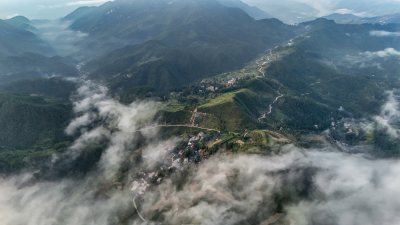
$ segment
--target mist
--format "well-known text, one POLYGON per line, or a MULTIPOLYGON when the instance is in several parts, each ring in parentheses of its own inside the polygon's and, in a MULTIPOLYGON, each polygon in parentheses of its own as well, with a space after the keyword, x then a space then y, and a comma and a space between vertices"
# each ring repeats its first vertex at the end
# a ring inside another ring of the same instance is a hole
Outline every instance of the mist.
POLYGON ((399 94, 397 90, 387 91, 387 99, 386 103, 382 106, 382 109, 380 115, 374 117, 374 121, 377 123, 378 129, 382 129, 393 138, 398 138, 400 135, 399 125, 400 121, 400 111, 399 94))
POLYGON ((63 224, 86 225, 91 224, 96 225, 119 224, 131 217, 134 212, 132 200, 134 195, 131 191, 131 183, 117 177, 124 165, 128 164, 132 171, 140 169, 141 165, 136 165, 129 159, 136 154, 141 155, 141 151, 145 151, 144 155, 152 155, 144 160, 149 166, 165 155, 155 154, 151 151, 163 152, 168 150, 167 145, 175 144, 173 140, 157 140, 157 128, 142 129, 148 125, 151 126, 158 108, 157 102, 138 102, 127 105, 123 105, 109 96, 107 88, 90 81, 74 80, 81 85, 73 98, 76 117, 66 129, 67 133, 77 138, 67 152, 53 156, 48 171, 36 171, 8 177, 1 177, 0 182, 0 220, 3 225, 11 225, 25 224, 34 225, 44 225, 63 224), (58 174, 48 179, 37 178, 47 173, 53 174, 63 166, 76 163, 80 156, 87 153, 92 147, 100 144, 103 150, 97 164, 85 175, 72 178, 58 174))
MULTIPOLYGON (((152 224, 260 224, 276 220, 289 224, 342 225, 371 224, 396 224, 400 219, 397 213, 400 201, 392 197, 400 194, 400 185, 397 181, 400 173, 400 160, 375 159, 365 154, 346 154, 331 146, 320 149, 306 150, 290 145, 283 147, 282 153, 274 156, 232 155, 219 154, 199 164, 181 164, 171 161, 170 154, 176 145, 177 138, 162 140, 155 125, 158 104, 153 102, 136 102, 125 106, 109 96, 107 88, 90 81, 76 81, 82 84, 73 98, 76 117, 69 125, 66 131, 69 135, 76 135, 76 140, 68 152, 53 157, 54 166, 61 160, 73 162, 91 146, 102 143, 105 147, 97 164, 91 171, 81 178, 60 177, 54 180, 36 179, 34 173, 30 173, 1 178, 0 187, 0 219, 4 225, 43 225, 62 224, 69 225, 152 224)), ((392 115, 395 97, 389 93, 388 102, 382 109, 382 115, 392 115)))
POLYGON ((108 190, 106 195, 99 194, 99 186, 104 185, 99 179, 65 180, 54 182, 46 182, 26 183, 31 178, 26 175, 2 179, 0 186, 0 218, 3 224, 20 224, 39 225, 62 224, 86 225, 91 224, 119 224, 123 214, 133 220, 126 224, 259 224, 270 221, 274 218, 289 224, 343 225, 370 224, 397 224, 400 218, 396 212, 400 206, 400 201, 393 197, 399 195, 400 185, 397 181, 400 173, 400 160, 377 160, 365 155, 349 155, 333 149, 313 150, 304 150, 291 146, 287 146, 284 154, 272 157, 253 156, 249 155, 217 156, 199 165, 178 171, 158 184, 146 183, 144 178, 131 180, 134 193, 127 187, 108 190), (136 211, 132 205, 133 196, 139 197, 136 203, 142 219, 138 217, 136 211))
MULTIPOLYGON (((149 7, 144 0, 136 5, 127 0, 96 10, 77 12, 77 23, 87 33, 71 30, 69 21, 32 21, 38 30, 32 31, 54 48, 57 57, 41 59, 50 67, 59 67, 51 59, 59 58, 73 72, 75 64, 80 77, 67 78, 57 77, 57 82, 29 80, 13 84, 21 93, 4 90, 3 121, 18 121, 14 123, 5 123, 15 138, 9 147, 0 146, 6 173, 0 175, 0 225, 174 225, 178 224, 203 225, 393 225, 400 224, 400 181, 400 91, 394 88, 399 82, 397 75, 400 50, 394 42, 400 33, 370 29, 381 26, 342 25, 318 21, 295 27, 272 20, 254 21, 239 11, 212 4, 180 4, 169 6, 165 13, 155 0, 149 7), (257 121, 258 112, 269 105, 271 111, 263 121, 257 121), (18 141, 39 133, 38 138, 20 147, 18 141), (264 55, 252 62, 250 51, 258 50, 264 55), (345 48, 337 59, 325 60, 323 56, 332 57, 345 48), (142 45, 133 42, 142 38, 147 39, 142 45), (63 87, 68 88, 68 93, 57 93, 63 87), (30 132, 19 136, 17 132, 25 129, 30 132), (346 39, 327 38, 333 34, 346 39), (50 124, 45 123, 51 117, 57 118, 50 124), (304 64, 291 63, 302 59, 304 64), (339 51, 325 52, 333 47, 339 51), (65 80, 76 85, 64 85, 65 80), (265 52, 266 46, 275 47, 265 52), (354 32, 347 31, 354 26, 354 32)), ((373 14, 337 0, 298 0, 268 1, 248 0, 267 10, 271 4, 291 24, 332 13, 373 14)), ((78 5, 98 5, 103 0, 65 0, 61 5, 74 8, 78 5)), ((36 54, 25 54, 29 56, 20 66, 36 58, 36 54)))
POLYGON ((40 37, 56 50, 58 56, 68 56, 78 52, 79 48, 78 43, 88 36, 88 35, 79 31, 74 31, 69 28, 71 22, 59 19, 61 20, 41 20, 34 22, 35 27, 37 28, 37 32, 40 37))
POLYGON ((398 37, 400 36, 400 32, 391 32, 387 31, 373 30, 375 31, 371 31, 370 34, 371 36, 384 37, 398 37))
POLYGON ((393 48, 386 48, 386 49, 378 51, 373 52, 369 51, 362 53, 362 56, 364 56, 371 59, 374 58, 379 58, 396 57, 400 57, 400 51, 397 50, 393 48))

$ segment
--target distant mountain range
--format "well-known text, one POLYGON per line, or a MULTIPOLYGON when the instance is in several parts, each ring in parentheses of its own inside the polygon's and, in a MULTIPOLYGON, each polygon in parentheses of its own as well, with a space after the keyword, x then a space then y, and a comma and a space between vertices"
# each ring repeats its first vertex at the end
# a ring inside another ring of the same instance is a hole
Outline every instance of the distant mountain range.
POLYGON ((247 13, 247 14, 255 19, 261 19, 272 18, 274 17, 265 11, 255 6, 251 6, 247 4, 240 0, 219 0, 220 3, 226 6, 230 7, 237 8, 241 9, 247 13))
POLYGON ((99 7, 85 8, 80 9, 65 17, 71 24, 72 29, 89 34, 85 44, 86 48, 99 50, 94 58, 85 68, 93 77, 104 79, 113 84, 117 89, 123 86, 135 87, 139 86, 153 88, 158 91, 164 91, 184 85, 199 79, 239 67, 267 49, 287 40, 294 36, 294 29, 275 19, 255 20, 239 8, 227 7, 214 0, 201 1, 189 0, 178 0, 173 2, 150 0, 124 1, 120 0, 108 3, 99 7))
POLYGON ((16 55, 29 52, 32 53, 38 53, 48 55, 50 55, 54 53, 51 47, 37 36, 37 35, 30 31, 34 27, 32 27, 27 19, 23 17, 17 17, 7 20, 0 20, 0 56, 12 55, 16 55))
MULTIPOLYGON (((22 16, 0 21, 0 211, 1 225, 27 224, 34 225, 62 224, 66 225, 193 224, 289 225, 294 223, 320 225, 349 225, 357 221, 396 223, 399 201, 389 202, 396 194, 393 182, 398 176, 400 153, 400 14, 367 18, 357 12, 365 8, 360 0, 278 0, 256 0, 271 8, 266 12, 237 0, 115 0, 96 7, 83 7, 57 20, 30 20, 22 16), (294 23, 290 25, 271 17, 269 12, 294 23), (313 18, 328 13, 337 12, 325 18, 313 18)), ((396 4, 382 4, 387 1, 363 0, 377 12, 390 5, 395 10, 396 4)), ((73 1, 80 4, 89 1, 73 1)))
POLYGON ((338 23, 349 24, 353 23, 354 24, 370 23, 373 24, 383 24, 400 23, 400 13, 374 17, 361 17, 351 14, 340 14, 334 13, 323 18, 325 18, 333 20, 338 23))
POLYGON ((243 0, 243 1, 257 6, 263 10, 265 10, 275 17, 287 23, 295 24, 336 13, 349 13, 364 17, 377 17, 399 13, 400 11, 400 2, 392 0, 382 0, 378 1, 374 0, 336 0, 314 1, 292 0, 269 1, 253 0, 243 0))

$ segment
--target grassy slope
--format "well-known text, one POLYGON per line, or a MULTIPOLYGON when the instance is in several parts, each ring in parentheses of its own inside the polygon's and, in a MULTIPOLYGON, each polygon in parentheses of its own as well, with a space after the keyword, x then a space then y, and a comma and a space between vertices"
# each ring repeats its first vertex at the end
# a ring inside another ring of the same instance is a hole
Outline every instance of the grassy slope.
MULTIPOLYGON (((214 127, 218 127, 222 130, 227 130, 231 131, 244 129, 247 128, 256 128, 255 121, 254 121, 256 110, 256 94, 248 89, 242 89, 237 91, 224 94, 216 98, 211 100, 207 103, 200 106, 198 111, 210 114, 214 116, 214 127)), ((203 123, 208 123, 204 121, 203 123)))

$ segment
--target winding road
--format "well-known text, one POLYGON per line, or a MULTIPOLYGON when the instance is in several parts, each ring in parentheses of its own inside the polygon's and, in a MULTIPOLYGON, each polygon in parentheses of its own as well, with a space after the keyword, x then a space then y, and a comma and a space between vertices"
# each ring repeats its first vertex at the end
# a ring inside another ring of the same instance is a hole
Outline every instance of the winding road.
POLYGON ((195 108, 193 112, 192 111, 192 115, 190 121, 191 126, 195 126, 195 121, 197 116, 198 108, 195 108))
POLYGON ((213 132, 221 133, 221 131, 216 129, 208 128, 192 125, 182 124, 174 125, 170 125, 164 124, 166 125, 157 125, 145 127, 134 131, 134 133, 138 132, 152 129, 156 128, 169 127, 177 127, 192 128, 202 130, 213 132))
MULTIPOLYGON (((259 122, 262 122, 262 120, 266 119, 273 111, 274 106, 279 100, 280 99, 284 97, 284 96, 280 91, 280 89, 278 89, 277 92, 277 96, 271 104, 269 105, 268 110, 267 112, 262 114, 258 119, 259 122)), ((265 70, 266 70, 265 66, 269 63, 271 62, 272 54, 273 54, 271 49, 267 57, 267 61, 264 61, 264 57, 262 57, 258 62, 257 60, 258 71, 264 78, 266 75, 265 70)))
POLYGON ((136 203, 136 198, 137 197, 133 198, 133 204, 138 216, 139 216, 140 219, 146 224, 148 224, 148 222, 141 214, 136 203))

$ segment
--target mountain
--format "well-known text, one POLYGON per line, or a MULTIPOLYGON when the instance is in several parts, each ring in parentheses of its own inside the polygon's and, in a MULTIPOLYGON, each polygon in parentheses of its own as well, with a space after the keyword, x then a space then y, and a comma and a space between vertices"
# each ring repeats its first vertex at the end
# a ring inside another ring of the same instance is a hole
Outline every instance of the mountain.
POLYGON ((350 1, 344 0, 339 0, 341 1, 336 1, 335 4, 336 9, 348 9, 356 13, 361 13, 365 15, 370 17, 373 16, 381 16, 393 14, 398 13, 400 10, 400 2, 391 0, 383 0, 379 1, 369 0, 354 0, 350 1))
MULTIPOLYGON (((244 0, 244 2, 252 5, 256 5, 260 9, 270 13, 274 18, 277 18, 288 24, 297 24, 306 21, 312 20, 320 16, 319 10, 314 7, 314 4, 310 4, 310 2, 306 1, 289 0, 271 1, 248 0, 244 0)), ((325 5, 322 2, 321 5, 325 5)))
MULTIPOLYGON (((117 46, 131 45, 143 43, 150 40, 155 40, 166 39, 170 36, 175 37, 182 34, 175 33, 185 29, 198 29, 206 23, 213 26, 202 31, 198 30, 195 32, 204 32, 203 37, 196 33, 190 34, 185 34, 185 36, 191 35, 193 39, 196 38, 207 38, 207 36, 216 36, 221 35, 221 31, 216 30, 216 28, 227 30, 239 30, 243 29, 243 25, 250 25, 254 29, 255 22, 243 11, 237 8, 228 7, 224 7, 215 0, 196 1, 192 0, 185 1, 181 0, 170 2, 165 0, 161 1, 152 0, 148 1, 140 0, 132 1, 120 0, 107 3, 99 7, 79 9, 65 18, 76 18, 71 20, 71 28, 89 34, 93 40, 87 45, 92 46, 108 43, 101 48, 111 49, 117 46), (214 32, 206 35, 206 31, 214 32)), ((216 37, 220 39, 214 41, 220 41, 221 37, 216 37)))
POLYGON ((272 18, 273 16, 255 6, 251 6, 247 4, 240 0, 219 0, 220 3, 226 6, 236 8, 242 9, 244 11, 249 15, 255 19, 261 19, 272 18))
POLYGON ((31 21, 27 18, 23 16, 17 16, 6 20, 6 22, 20 29, 28 31, 35 33, 38 30, 32 25, 32 21, 31 21))
MULTIPOLYGON (((399 36, 380 36, 372 35, 370 31, 390 32, 399 28, 395 25, 365 24, 338 24, 328 19, 318 19, 313 21, 300 24, 304 29, 304 33, 286 44, 272 50, 243 68, 206 79, 194 86, 184 90, 172 98, 176 101, 190 104, 191 108, 197 108, 199 113, 203 113, 198 123, 202 126, 231 131, 250 130, 257 128, 262 129, 284 130, 287 134, 306 133, 330 129, 332 125, 347 117, 355 119, 368 118, 380 113, 381 107, 385 100, 385 91, 395 88, 400 84, 398 77, 400 66, 396 55, 390 56, 391 48, 400 49, 399 36), (265 70, 263 74, 259 72, 265 70)), ((185 119, 185 107, 179 107, 184 110, 176 112, 176 116, 182 115, 185 119)))
POLYGON ((0 147, 5 148, 32 148, 35 146, 50 146, 63 140, 65 140, 63 129, 67 124, 71 116, 71 106, 58 101, 44 98, 27 95, 3 93, 0 93, 0 123, 2 128, 0 131, 1 135, 0 142, 0 147))
MULTIPOLYGON (((54 54, 53 49, 36 35, 33 33, 24 29, 27 27, 21 28, 21 24, 15 21, 22 19, 20 18, 15 18, 10 21, 0 20, 0 57, 3 56, 18 55, 24 53, 36 53, 44 55, 50 55, 54 54)), ((24 19, 21 20, 25 21, 24 19)))
POLYGON ((61 77, 50 77, 52 78, 47 78, 25 79, 19 80, 5 84, 1 85, 0 88, 1 91, 14 94, 20 94, 29 96, 33 96, 52 99, 57 99, 61 101, 66 101, 68 102, 72 94, 76 91, 77 87, 75 83, 67 81, 61 77))
POLYGON ((12 81, 42 77, 57 76, 77 76, 74 59, 59 57, 53 47, 46 41, 41 38, 40 32, 35 26, 35 24, 25 17, 19 16, 6 20, 0 20, 0 86, 12 81))
POLYGON ((358 24, 362 23, 363 19, 362 17, 359 17, 352 14, 345 14, 336 13, 326 16, 322 17, 327 19, 335 21, 336 23, 347 24, 358 24))
POLYGON ((95 7, 83 6, 85 7, 80 7, 71 13, 62 18, 62 20, 67 21, 73 21, 77 20, 86 14, 91 12, 92 10, 96 10, 96 7, 95 7))
POLYGON ((255 20, 240 9, 224 6, 213 0, 201 1, 190 0, 186 1, 180 0, 171 2, 151 0, 125 1, 121 0, 108 3, 96 8, 87 9, 85 13, 72 22, 71 28, 89 34, 87 46, 107 52, 101 57, 95 57, 85 68, 91 77, 100 78, 107 81, 117 88, 141 86, 146 86, 154 89, 158 92, 163 92, 168 90, 208 76, 239 67, 267 49, 291 38, 295 33, 295 29, 275 19, 255 20))
MULTIPOLYGON (((400 160, 400 24, 355 22, 371 18, 338 14, 301 23, 289 26, 276 19, 261 19, 265 14, 236 0, 115 0, 97 7, 82 7, 60 20, 33 22, 21 16, 0 22, 0 42, 3 38, 9 46, 0 44, 0 210, 1 225, 51 225, 205 224, 278 225, 302 224, 325 225, 351 225, 356 221, 393 224, 400 220, 396 209, 400 204, 396 197, 400 160)), ((282 16, 297 22, 332 10, 341 0, 308 1, 298 0, 285 11, 285 4, 296 0, 274 1, 282 16)), ((353 0, 353 7, 363 7, 358 0, 353 0)), ((76 1, 71 4, 86 4, 90 1, 76 1)))
POLYGON ((400 23, 400 13, 395 13, 397 14, 393 14, 382 16, 369 18, 365 18, 364 21, 370 23, 378 23, 385 24, 396 23, 400 23))
POLYGON ((400 12, 400 4, 398 1, 390 0, 383 0, 379 1, 371 0, 326 0, 322 1, 290 0, 270 1, 248 0, 242 0, 250 5, 255 5, 261 9, 267 11, 275 17, 289 24, 296 24, 321 17, 329 16, 335 13, 335 17, 339 16, 346 21, 349 21, 338 14, 351 14, 362 17, 380 17, 393 14, 400 12))
POLYGON ((371 115, 379 112, 385 90, 395 88, 398 84, 397 74, 400 68, 397 62, 398 58, 389 55, 374 58, 373 52, 379 52, 389 48, 400 49, 399 37, 380 37, 371 35, 371 31, 378 30, 389 32, 393 29, 397 30, 399 26, 386 25, 358 24, 337 24, 332 21, 321 19, 301 24, 309 28, 308 32, 293 45, 289 48, 294 52, 268 67, 267 73, 291 90, 303 94, 317 102, 335 109, 343 107, 355 117, 361 117, 371 115))
POLYGON ((56 76, 69 77, 77 76, 78 72, 73 63, 64 58, 56 56, 52 57, 49 57, 38 54, 32 53, 26 53, 16 56, 0 57, 0 86, 8 83, 12 81, 15 81, 23 79, 30 79, 35 78, 56 76))
POLYGON ((398 42, 396 42, 397 38, 389 36, 385 37, 374 35, 370 32, 377 31, 396 32, 400 27, 400 26, 395 24, 384 25, 376 24, 338 24, 331 20, 321 18, 310 22, 303 23, 302 26, 305 26, 309 28, 308 35, 302 42, 303 49, 309 52, 313 52, 313 51, 326 55, 337 53, 338 60, 346 54, 353 53, 361 53, 367 51, 373 52, 386 49, 387 48, 393 48, 398 49, 400 46, 398 42))
POLYGON ((332 14, 323 18, 325 18, 332 20, 333 20, 338 23, 347 24, 360 24, 364 23, 377 24, 396 24, 400 23, 400 14, 392 14, 383 16, 371 17, 362 17, 356 16, 352 14, 332 14))

